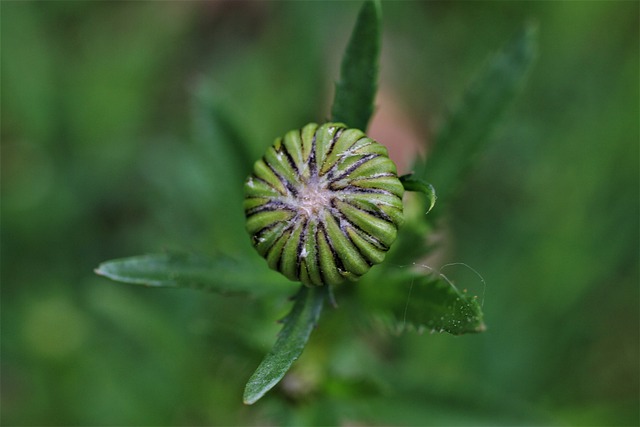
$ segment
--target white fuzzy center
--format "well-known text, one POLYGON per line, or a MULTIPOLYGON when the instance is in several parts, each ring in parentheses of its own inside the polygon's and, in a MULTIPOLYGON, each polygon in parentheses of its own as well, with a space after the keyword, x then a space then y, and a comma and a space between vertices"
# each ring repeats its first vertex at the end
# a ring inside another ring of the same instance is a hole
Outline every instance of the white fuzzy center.
POLYGON ((326 188, 326 185, 322 182, 312 181, 302 186, 299 190, 297 197, 297 205, 300 212, 305 214, 308 217, 316 217, 324 208, 329 208, 332 196, 332 191, 326 188))

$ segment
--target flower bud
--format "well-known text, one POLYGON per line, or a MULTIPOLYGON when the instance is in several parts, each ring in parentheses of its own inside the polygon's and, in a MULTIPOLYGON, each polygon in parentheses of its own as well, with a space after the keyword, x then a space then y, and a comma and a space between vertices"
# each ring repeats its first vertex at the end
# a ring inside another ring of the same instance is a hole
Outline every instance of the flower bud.
POLYGON ((306 285, 334 285, 346 280, 356 280, 376 264, 382 262, 389 248, 396 238, 398 228, 404 222, 402 199, 404 188, 398 178, 395 165, 389 158, 385 147, 368 137, 360 130, 347 128, 344 124, 336 123, 316 124, 312 123, 299 130, 290 131, 282 138, 278 138, 262 158, 255 163, 253 173, 246 179, 244 208, 246 217, 246 228, 256 249, 267 261, 269 267, 280 272, 291 280, 301 282, 306 285))

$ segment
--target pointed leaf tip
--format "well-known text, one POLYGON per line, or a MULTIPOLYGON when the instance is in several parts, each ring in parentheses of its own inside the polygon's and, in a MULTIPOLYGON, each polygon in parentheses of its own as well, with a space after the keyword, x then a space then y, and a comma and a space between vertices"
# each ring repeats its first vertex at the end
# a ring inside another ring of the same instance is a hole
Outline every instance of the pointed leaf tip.
POLYGON ((102 263, 93 271, 97 274, 118 282, 155 287, 182 287, 199 289, 227 294, 250 294, 281 293, 290 289, 290 285, 281 280, 280 276, 274 272, 258 273, 251 262, 220 255, 215 257, 194 253, 173 251, 167 253, 143 255, 107 261, 102 263))
POLYGON ((323 304, 328 292, 328 286, 309 288, 303 285, 296 295, 294 305, 291 310, 282 320, 283 327, 273 347, 263 360, 249 380, 245 388, 243 399, 244 404, 251 405, 260 399, 282 379, 294 362, 298 359, 319 319, 323 304))
POLYGON ((427 214, 432 210, 435 205, 437 198, 436 191, 433 185, 420 179, 415 178, 412 174, 407 174, 399 177, 400 180, 405 190, 406 191, 419 192, 423 194, 427 197, 428 206, 427 210, 425 214, 427 214))
POLYGON ((332 120, 344 123, 351 127, 365 131, 372 115, 374 110, 374 101, 377 88, 378 68, 381 40, 381 5, 379 1, 366 1, 361 8, 353 31, 350 38, 341 64, 340 79, 336 86, 336 91, 332 109, 332 120))

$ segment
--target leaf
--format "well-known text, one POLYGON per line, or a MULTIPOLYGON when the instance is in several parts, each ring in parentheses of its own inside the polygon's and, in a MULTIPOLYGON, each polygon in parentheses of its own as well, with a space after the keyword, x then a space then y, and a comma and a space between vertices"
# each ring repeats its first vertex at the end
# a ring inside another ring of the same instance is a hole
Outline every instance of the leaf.
POLYGON ((535 26, 529 24, 515 38, 489 60, 487 64, 475 78, 467 89, 461 102, 436 137, 435 145, 426 162, 422 161, 415 166, 416 177, 430 181, 439 191, 440 207, 449 202, 456 188, 463 179, 473 160, 485 147, 491 132, 523 84, 536 55, 537 45, 537 31, 535 26))
POLYGON ((197 90, 192 97, 192 129, 194 137, 200 146, 207 150, 210 157, 208 161, 213 163, 212 173, 216 175, 222 180, 242 183, 248 174, 255 159, 251 152, 248 141, 242 135, 240 129, 232 120, 229 113, 221 105, 222 101, 212 86, 201 83, 197 90), (234 177, 230 181, 228 177, 234 177))
POLYGON ((336 86, 336 91, 332 111, 333 121, 345 123, 350 127, 365 131, 374 109, 374 101, 377 88, 378 63, 381 41, 381 7, 379 1, 366 1, 360 10, 354 30, 348 43, 342 63, 340 80, 336 86))
POLYGON ((367 296, 371 300, 367 306, 379 308, 379 312, 375 314, 373 320, 396 333, 400 333, 410 329, 420 332, 427 330, 431 332, 447 332, 454 335, 482 332, 486 329, 481 308, 476 297, 459 290, 442 275, 419 275, 415 273, 401 275, 402 282, 390 280, 397 286, 387 286, 384 292, 378 291, 373 295, 367 296))
POLYGON ((416 178, 412 174, 409 174, 398 177, 404 187, 405 191, 420 192, 426 195, 429 207, 425 213, 429 213, 433 208, 436 202, 437 198, 435 188, 431 184, 424 181, 416 178))
POLYGON ((167 253, 144 255, 108 261, 103 263, 94 271, 98 274, 113 280, 125 283, 158 287, 177 287, 192 288, 228 294, 244 293, 249 294, 261 294, 277 292, 285 292, 291 286, 283 281, 277 273, 269 271, 266 275, 262 270, 258 273, 254 265, 224 256, 213 258, 204 255, 184 252, 171 252, 167 253))
POLYGON ((244 403, 248 405, 253 404, 278 383, 282 379, 293 363, 301 354, 312 331, 315 327, 319 318, 324 301, 328 294, 329 286, 325 286, 310 288, 301 285, 300 291, 294 298, 295 302, 291 312, 282 320, 283 326, 273 347, 258 367, 247 383, 244 394, 244 403))

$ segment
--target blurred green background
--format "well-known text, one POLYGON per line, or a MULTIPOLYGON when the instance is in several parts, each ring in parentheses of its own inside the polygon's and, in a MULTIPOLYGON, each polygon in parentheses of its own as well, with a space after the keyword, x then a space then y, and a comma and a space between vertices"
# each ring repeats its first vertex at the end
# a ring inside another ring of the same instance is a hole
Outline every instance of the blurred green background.
MULTIPOLYGON (((275 338, 277 317, 287 311, 286 301, 260 301, 181 290, 155 290, 113 283, 94 275, 91 270, 106 259, 177 248, 230 251, 245 244, 246 236, 228 221, 241 221, 240 208, 219 203, 226 190, 240 185, 232 175, 225 183, 206 179, 216 161, 223 162, 193 131, 198 123, 194 99, 211 99, 256 147, 256 155, 284 131, 327 118, 340 60, 360 2, 1 2, 2 211, 1 416, 2 425, 190 425, 327 424, 350 425, 639 425, 639 39, 638 2, 383 2, 384 32, 380 94, 371 134, 387 145, 404 173, 418 145, 426 146, 476 70, 527 21, 538 21, 541 51, 527 85, 460 192, 440 233, 445 248, 430 266, 462 261, 480 272, 487 284, 484 293, 487 333, 471 336, 408 334, 398 337, 363 330, 338 310, 327 310, 296 368, 278 389, 250 408, 241 404, 243 386, 275 338)), ((462 266, 445 272, 466 281, 475 293, 482 294, 482 284, 462 266)))

